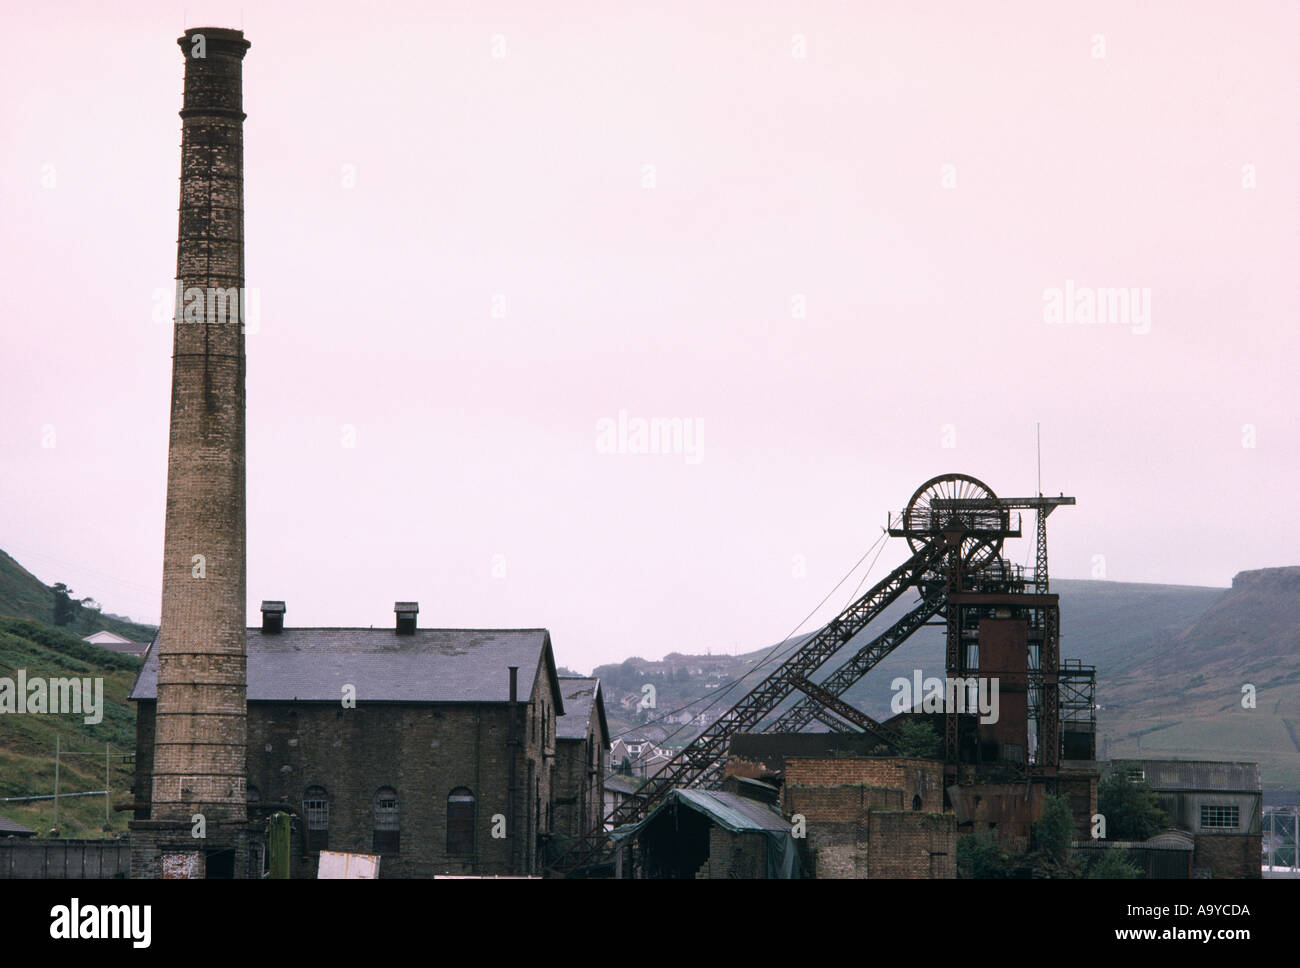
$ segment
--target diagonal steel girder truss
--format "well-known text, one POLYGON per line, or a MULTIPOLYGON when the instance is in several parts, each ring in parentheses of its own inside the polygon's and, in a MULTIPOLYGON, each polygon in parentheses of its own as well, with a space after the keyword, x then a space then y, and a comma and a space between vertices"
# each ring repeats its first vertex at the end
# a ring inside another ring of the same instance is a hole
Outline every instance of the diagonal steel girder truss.
MULTIPOLYGON (((798 732, 816 719, 836 730, 843 730, 843 720, 887 742, 897 742, 897 736, 881 724, 839 699, 843 694, 932 617, 944 609, 945 598, 941 590, 923 599, 891 626, 860 649, 819 683, 800 681, 796 687, 806 695, 768 725, 761 727, 762 732, 798 732), (837 715, 838 720, 826 714, 828 710, 837 715)), ((716 786, 721 782, 725 764, 719 760, 702 775, 699 785, 716 786)))
MULTIPOLYGON (((944 608, 945 599, 941 592, 929 598, 924 598, 886 630, 869 642, 817 684, 824 691, 837 698, 841 696, 898 646, 944 608)), ((817 718, 822 704, 809 695, 773 721, 763 732, 798 732, 817 718)))
POLYGON ((947 552, 949 538, 940 536, 924 545, 912 556, 807 640, 779 667, 671 759, 649 784, 642 787, 647 795, 629 799, 614 809, 605 820, 616 827, 638 821, 672 788, 695 785, 725 757, 732 735, 752 729, 798 688, 799 681, 804 680, 849 642, 886 608, 909 588, 918 584, 925 573, 935 567, 947 552))
POLYGON ((805 679, 797 681, 798 688, 811 698, 844 721, 870 734, 877 739, 892 745, 898 743, 900 738, 897 733, 820 686, 805 679))

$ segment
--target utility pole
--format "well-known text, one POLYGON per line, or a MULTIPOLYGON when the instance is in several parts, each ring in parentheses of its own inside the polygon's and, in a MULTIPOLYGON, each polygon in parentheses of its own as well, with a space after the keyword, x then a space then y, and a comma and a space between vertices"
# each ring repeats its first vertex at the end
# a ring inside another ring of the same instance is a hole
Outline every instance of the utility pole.
POLYGON ((57 835, 59 822, 58 813, 59 779, 60 755, 61 751, 60 736, 56 732, 56 759, 55 778, 54 801, 54 828, 57 835))
POLYGON ((110 744, 106 742, 105 755, 105 825, 106 831, 110 825, 110 794, 111 788, 110 765, 110 744))

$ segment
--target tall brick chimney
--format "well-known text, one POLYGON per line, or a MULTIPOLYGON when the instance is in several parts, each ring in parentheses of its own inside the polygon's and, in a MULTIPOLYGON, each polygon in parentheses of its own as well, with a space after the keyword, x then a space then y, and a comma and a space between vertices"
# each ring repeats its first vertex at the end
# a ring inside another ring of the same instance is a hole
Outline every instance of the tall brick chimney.
POLYGON ((215 852, 224 871, 231 848, 238 848, 230 876, 245 874, 246 780, 246 612, 245 338, 240 312, 244 287, 242 59, 250 45, 239 30, 192 27, 178 41, 185 59, 174 347, 155 738, 150 820, 163 861, 145 860, 140 876, 202 876, 206 854, 209 877, 215 852), (207 836, 186 841, 167 830, 191 827, 194 815, 203 815, 207 836))

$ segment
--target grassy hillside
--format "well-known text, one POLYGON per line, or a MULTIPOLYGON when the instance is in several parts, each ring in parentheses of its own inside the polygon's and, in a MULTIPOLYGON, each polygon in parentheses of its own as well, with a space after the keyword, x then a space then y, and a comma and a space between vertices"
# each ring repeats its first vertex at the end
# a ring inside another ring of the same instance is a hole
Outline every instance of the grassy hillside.
MULTIPOLYGON (((28 619, 47 625, 53 624, 54 591, 29 572, 7 553, 0 551, 0 616, 28 619)), ((156 630, 154 626, 142 625, 100 613, 88 608, 77 607, 73 621, 62 629, 80 637, 102 630, 110 631, 134 641, 150 642, 156 630)))
POLYGON ((1300 789, 1300 621, 1295 608, 1300 599, 1300 566, 1244 572, 1235 576, 1232 588, 1181 632, 1149 643, 1099 689, 1102 737, 1112 758, 1129 756, 1232 759, 1259 762, 1265 789, 1300 789), (1245 686, 1254 687, 1254 708, 1242 706, 1245 686))
MULTIPOLYGON (((59 765, 59 793, 97 791, 105 789, 105 743, 111 744, 110 789, 112 803, 130 800, 133 764, 135 714, 126 698, 142 662, 81 641, 76 635, 27 620, 0 617, 0 677, 16 681, 18 670, 25 669, 27 677, 103 677, 102 721, 94 725, 86 724, 84 715, 12 713, 0 714, 0 798, 50 794, 54 793, 56 736, 63 752, 59 765)), ((105 837, 104 797, 78 797, 59 800, 59 835, 66 837, 105 837)), ((49 836, 54 816, 53 800, 26 803, 0 802, 0 814, 49 836)), ((130 813, 110 811, 110 836, 125 832, 130 813)))

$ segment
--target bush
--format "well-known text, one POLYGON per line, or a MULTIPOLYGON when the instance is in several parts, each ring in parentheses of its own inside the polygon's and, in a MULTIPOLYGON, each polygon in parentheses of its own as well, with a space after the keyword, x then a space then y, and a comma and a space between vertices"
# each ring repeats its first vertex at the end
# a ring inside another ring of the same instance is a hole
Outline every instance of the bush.
POLYGON ((957 863, 959 874, 963 878, 986 879, 1006 879, 1018 877, 1022 859, 1007 852, 987 834, 970 834, 958 837, 957 850, 957 863))
POLYGON ((1144 877, 1144 873, 1141 869, 1129 862, 1127 852, 1118 848, 1109 848, 1102 850, 1093 850, 1088 852, 1095 855, 1087 865, 1084 875, 1086 879, 1139 879, 1144 877))

